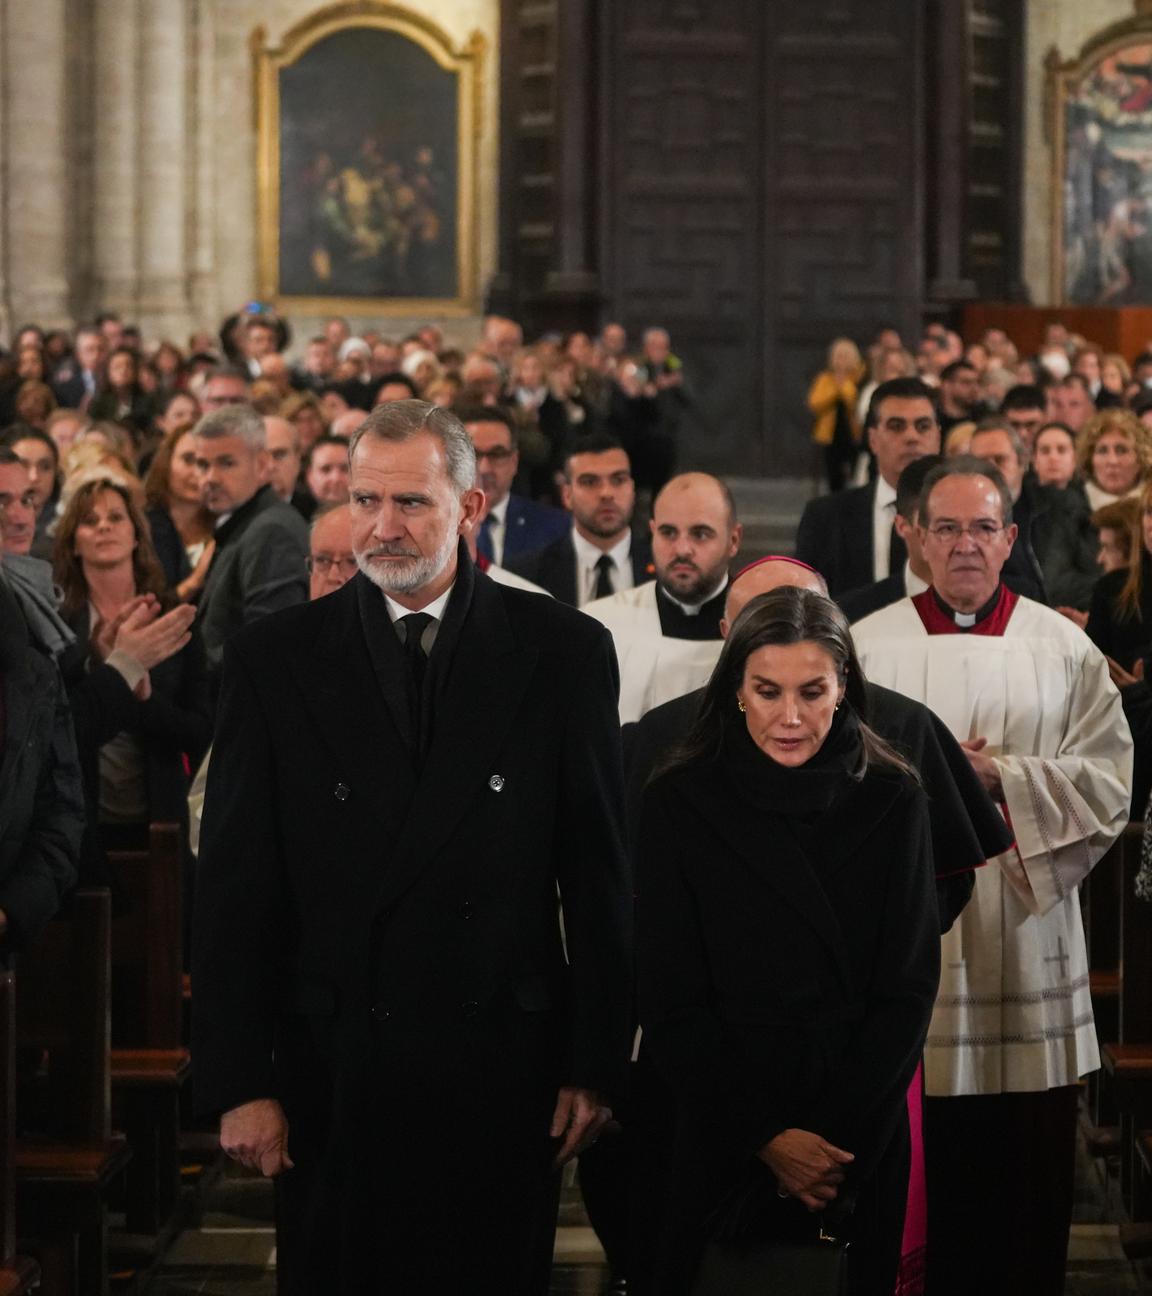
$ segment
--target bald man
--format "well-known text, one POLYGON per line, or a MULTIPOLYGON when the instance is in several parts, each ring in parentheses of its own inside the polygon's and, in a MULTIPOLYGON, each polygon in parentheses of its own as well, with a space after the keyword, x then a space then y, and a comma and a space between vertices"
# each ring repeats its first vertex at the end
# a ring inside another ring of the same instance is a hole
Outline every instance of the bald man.
POLYGON ((650 709, 703 685, 718 660, 729 563, 739 549, 742 533, 731 494, 723 481, 703 473, 686 473, 671 479, 656 498, 651 525, 654 580, 587 604, 583 610, 603 623, 612 633, 621 670, 620 713, 622 725, 637 721, 650 709))

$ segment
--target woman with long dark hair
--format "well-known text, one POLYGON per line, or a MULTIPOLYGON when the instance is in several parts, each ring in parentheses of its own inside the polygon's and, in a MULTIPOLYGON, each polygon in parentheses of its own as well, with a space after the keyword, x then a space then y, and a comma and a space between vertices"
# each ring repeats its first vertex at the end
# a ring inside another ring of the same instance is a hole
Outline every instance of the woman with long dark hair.
POLYGON ((646 790, 639 832, 638 963, 641 1019, 645 1043, 678 1097, 670 1187, 656 1289, 663 1296, 689 1291, 710 1233, 723 1232, 750 1240, 815 1241, 822 1226, 851 1240, 854 1293, 892 1294, 899 1264, 908 1176, 907 1090, 918 1064, 939 977, 939 941, 926 801, 915 771, 866 725, 864 683, 844 616, 827 598, 790 587, 754 599, 736 620, 708 686, 697 723, 687 742, 646 790))
POLYGON ((57 528, 54 574, 63 596, 60 611, 77 638, 61 657, 60 666, 73 710, 88 813, 88 829, 83 853, 82 882, 102 876, 102 850, 143 843, 149 822, 187 822, 188 768, 196 768, 211 738, 211 713, 202 644, 192 625, 193 609, 181 607, 156 615, 172 601, 144 519, 129 487, 119 479, 101 478, 80 485, 70 499, 57 528))

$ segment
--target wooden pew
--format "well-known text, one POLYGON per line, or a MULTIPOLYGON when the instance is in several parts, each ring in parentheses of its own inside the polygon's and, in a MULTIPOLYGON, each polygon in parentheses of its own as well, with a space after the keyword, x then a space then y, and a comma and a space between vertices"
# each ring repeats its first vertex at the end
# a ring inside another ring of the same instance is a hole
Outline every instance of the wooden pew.
POLYGON ((109 864, 122 911, 114 918, 112 932, 113 1002, 111 1072, 114 1109, 128 1136, 134 1155, 126 1177, 126 1226, 130 1233, 157 1234, 173 1214, 179 1190, 179 1092, 190 1070, 190 1056, 183 1042, 182 892, 181 835, 177 825, 151 825, 148 851, 109 853, 109 864))
POLYGON ((1120 953, 1119 962, 1120 976, 1117 1029, 1110 1040, 1101 1031, 1103 1074, 1120 1120, 1121 1190, 1131 1220, 1142 1221, 1152 1216, 1149 1178, 1144 1163, 1148 1148, 1142 1146, 1142 1135, 1152 1122, 1152 951, 1149 940, 1152 906, 1135 896, 1135 880, 1139 868, 1142 839, 1142 824, 1130 824, 1121 837, 1120 908, 1118 919, 1120 953))
POLYGON ((55 919, 17 963, 17 1038, 21 1059, 18 1093, 21 1133, 16 1143, 17 1221, 19 1236, 36 1239, 41 1263, 43 1296, 104 1296, 108 1289, 106 1196, 111 1182, 131 1157, 126 1139, 111 1132, 110 1107, 109 1036, 111 902, 107 890, 86 890, 75 893, 66 911, 55 919))
POLYGON ((40 1267, 32 1258, 17 1255, 15 1223, 16 1039, 14 974, 10 971, 0 973, 0 1296, 22 1296, 40 1283, 40 1267))

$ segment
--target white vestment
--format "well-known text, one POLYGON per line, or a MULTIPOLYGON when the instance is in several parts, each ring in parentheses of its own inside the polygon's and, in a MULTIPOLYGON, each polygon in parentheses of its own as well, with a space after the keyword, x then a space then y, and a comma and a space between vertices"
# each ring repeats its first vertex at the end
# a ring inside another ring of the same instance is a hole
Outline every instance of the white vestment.
POLYGON ((538 594, 551 598, 551 594, 545 589, 499 565, 491 564, 486 571, 487 576, 497 583, 507 587, 538 594))
POLYGON ((986 754, 996 758, 1016 847, 977 871, 974 896, 942 943, 941 982, 925 1052, 926 1093, 935 1096, 1039 1091, 1072 1084, 1099 1065, 1078 886, 1128 822, 1133 741, 1104 657, 1072 622, 1036 602, 1021 597, 1002 635, 928 634, 910 598, 861 620, 852 631, 866 677, 931 707, 959 741, 987 738, 986 754))
POLYGON ((662 634, 657 600, 657 581, 650 582, 586 604, 582 611, 600 621, 611 631, 619 663, 621 676, 619 709, 621 724, 638 721, 646 712, 666 702, 702 687, 712 674, 723 645, 721 639, 698 641, 666 637, 662 634))

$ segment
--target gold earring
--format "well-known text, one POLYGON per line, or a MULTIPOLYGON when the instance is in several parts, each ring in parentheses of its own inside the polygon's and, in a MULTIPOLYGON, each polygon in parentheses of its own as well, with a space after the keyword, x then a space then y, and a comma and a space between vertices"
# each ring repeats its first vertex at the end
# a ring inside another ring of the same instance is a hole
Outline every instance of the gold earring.
POLYGON ((746 707, 742 699, 738 697, 737 702, 738 708, 741 713, 746 713, 746 707))

